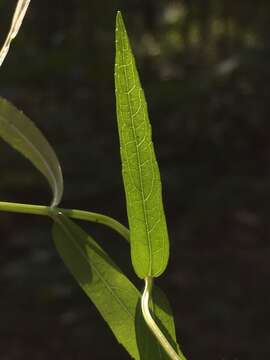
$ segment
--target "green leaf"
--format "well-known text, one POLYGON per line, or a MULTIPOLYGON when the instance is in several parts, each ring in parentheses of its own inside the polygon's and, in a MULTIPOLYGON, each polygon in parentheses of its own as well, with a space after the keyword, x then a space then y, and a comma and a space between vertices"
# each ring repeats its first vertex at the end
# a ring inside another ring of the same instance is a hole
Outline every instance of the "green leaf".
POLYGON ((10 145, 31 161, 36 168, 46 177, 51 187, 53 194, 52 206, 58 205, 61 200, 63 192, 63 179, 60 164, 54 151, 43 135, 33 122, 20 111, 16 109, 13 105, 3 98, 0 98, 0 136, 10 145))
POLYGON ((152 306, 154 317, 161 330, 179 355, 182 360, 186 359, 182 352, 178 343, 177 344, 176 335, 174 320, 172 310, 168 299, 166 295, 163 290, 158 287, 154 286, 152 292, 153 301, 152 306))
POLYGON ((115 72, 116 98, 118 128, 119 132, 123 175, 126 196, 131 244, 131 254, 133 266, 137 274, 141 278, 148 276, 157 277, 165 270, 169 256, 169 243, 165 216, 163 208, 160 176, 152 142, 151 127, 148 116, 147 106, 137 71, 134 57, 129 42, 122 17, 118 11, 116 22, 116 49, 115 72))
POLYGON ((57 215, 56 222, 53 229, 53 235, 56 247, 65 264, 85 292, 95 305, 109 326, 120 343, 125 347, 132 357, 138 359, 138 352, 135 337, 135 325, 134 323, 136 306, 139 298, 139 294, 136 288, 132 284, 121 272, 104 251, 100 248, 96 242, 79 227, 66 217, 61 215, 57 215))
MULTIPOLYGON (((154 286, 152 292, 153 301, 152 302, 151 309, 154 314, 154 318, 161 330, 164 334, 177 353, 180 355, 181 359, 185 359, 184 355, 181 352, 179 346, 176 341, 176 337, 174 321, 172 314, 172 310, 168 300, 164 292, 158 287, 154 286)), ((168 356, 157 342, 152 335, 143 318, 139 308, 136 320, 137 322, 137 333, 139 336, 137 339, 139 348, 145 359, 163 359, 169 360, 168 356)))
MULTIPOLYGON (((54 216, 55 223, 53 229, 54 242, 59 253, 67 267, 79 284, 83 290, 95 305, 104 319, 108 324, 117 339, 126 349, 134 359, 143 360, 154 360, 158 359, 167 360, 167 356, 160 347, 158 343, 148 329, 142 317, 140 307, 140 293, 96 242, 76 224, 60 213, 54 216)), ((163 328, 166 334, 170 334, 173 342, 176 343, 174 324, 170 309, 166 304, 164 308, 164 301, 159 302, 161 298, 158 294, 155 310, 159 322, 163 328)))

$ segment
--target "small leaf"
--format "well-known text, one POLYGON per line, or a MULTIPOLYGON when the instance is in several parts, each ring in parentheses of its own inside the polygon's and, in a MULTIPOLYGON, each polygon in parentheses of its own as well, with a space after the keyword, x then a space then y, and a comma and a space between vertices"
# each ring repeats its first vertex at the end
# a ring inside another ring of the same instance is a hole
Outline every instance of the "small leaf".
MULTIPOLYGON (((179 346, 176 341, 176 337, 174 321, 171 308, 168 300, 164 292, 158 287, 154 286, 152 291, 152 295, 153 299, 151 309, 154 315, 154 318, 161 330, 164 334, 177 353, 180 354, 181 359, 185 359, 183 355, 180 350, 179 346)), ((143 355, 145 359, 163 359, 169 360, 169 358, 160 345, 152 335, 141 314, 140 308, 137 309, 138 312, 136 320, 137 322, 138 345, 141 355, 143 355)))
MULTIPOLYGON (((165 353, 160 348, 159 344, 150 332, 142 317, 140 309, 140 293, 96 242, 78 226, 64 215, 60 213, 54 216, 55 223, 53 229, 53 236, 56 247, 65 264, 86 294, 95 305, 104 319, 108 324, 117 339, 126 349, 133 358, 137 360, 154 360, 158 359, 167 360, 165 353), (159 353, 159 357, 155 356, 159 353)), ((159 322, 164 329, 165 333, 170 334, 174 343, 176 343, 173 318, 168 307, 160 306, 160 298, 158 294, 157 304, 155 307, 156 314, 159 322)))
POLYGON ((167 265, 169 254, 169 243, 165 216, 163 208, 160 176, 157 162, 155 156, 151 133, 151 127, 148 116, 147 106, 137 71, 134 58, 121 14, 118 11, 116 22, 116 49, 115 72, 116 98, 118 128, 119 132, 122 164, 122 170, 126 195, 131 244, 131 254, 133 266, 137 274, 141 278, 148 276, 157 277, 164 271, 167 265))
POLYGON ((27 10, 30 3, 30 0, 18 0, 16 8, 13 16, 11 25, 10 29, 3 46, 2 47, 0 53, 0 66, 1 66, 9 50, 12 40, 16 37, 18 33, 27 10))
POLYGON ((152 306, 154 317, 161 330, 174 348, 177 353, 179 354, 181 359, 186 359, 182 352, 181 353, 180 347, 176 340, 176 334, 174 320, 171 307, 168 299, 166 295, 163 290, 154 285, 152 293, 153 301, 152 306))
POLYGON ((58 205, 61 200, 63 192, 63 179, 60 164, 54 151, 43 135, 33 122, 6 100, 0 97, 0 136, 10 145, 31 161, 36 168, 46 177, 51 187, 53 194, 52 206, 58 205))

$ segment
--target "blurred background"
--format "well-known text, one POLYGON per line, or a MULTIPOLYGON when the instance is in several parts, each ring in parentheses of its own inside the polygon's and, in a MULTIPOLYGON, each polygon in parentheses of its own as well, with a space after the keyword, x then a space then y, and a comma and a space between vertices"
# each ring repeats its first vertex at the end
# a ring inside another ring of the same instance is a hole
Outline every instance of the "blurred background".
MULTIPOLYGON (((270 355, 270 293, 269 289, 270 273, 269 221, 270 193, 270 2, 266 0, 185 0, 171 1, 143 0, 123 1, 56 0, 32 2, 20 33, 0 71, 0 95, 7 98, 34 120, 53 146, 63 167, 65 190, 62 206, 103 212, 127 223, 120 165, 118 136, 116 125, 113 75, 114 52, 114 26, 116 10, 122 10, 137 60, 142 82, 147 96, 155 146, 163 182, 164 199, 171 242, 171 257, 168 271, 158 282, 168 295, 174 310, 178 339, 188 360, 268 360, 270 355)), ((115 340, 103 320, 66 270, 53 246, 50 220, 28 215, 0 213, 0 360, 46 360, 127 359, 128 355, 115 340)), ((1 140, 0 145, 0 200, 7 201, 49 204, 51 196, 44 179, 29 163, 1 140)), ((94 236, 133 279, 128 247, 121 238, 103 227, 83 223, 84 228, 94 236)), ((16 0, 0 0, 0 41, 4 42, 15 6, 16 0)))

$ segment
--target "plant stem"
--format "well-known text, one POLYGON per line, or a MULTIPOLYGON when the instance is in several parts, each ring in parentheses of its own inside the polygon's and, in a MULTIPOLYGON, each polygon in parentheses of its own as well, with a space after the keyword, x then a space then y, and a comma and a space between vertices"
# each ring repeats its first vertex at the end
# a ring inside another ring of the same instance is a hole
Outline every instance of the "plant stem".
POLYGON ((71 218, 75 219, 84 220, 97 223, 100 223, 109 227, 113 229, 121 235, 128 243, 129 241, 129 231, 126 227, 116 220, 108 216, 98 213, 80 210, 70 209, 63 209, 59 208, 54 210, 62 212, 65 215, 71 218))
POLYGON ((46 206, 38 205, 26 204, 16 203, 4 202, 0 202, 0 211, 10 212, 21 213, 39 215, 46 216, 50 216, 50 207, 46 206))
POLYGON ((151 277, 147 277, 143 280, 145 280, 145 286, 143 294, 141 298, 141 305, 143 316, 149 328, 156 338, 164 350, 172 360, 186 360, 186 359, 183 354, 177 354, 176 352, 156 323, 151 314, 149 307, 149 302, 151 298, 151 295, 153 283, 153 278, 151 277))
POLYGON ((72 209, 65 209, 53 207, 39 205, 25 204, 18 203, 0 202, 0 211, 12 212, 45 216, 53 217, 54 213, 60 212, 69 217, 75 219, 84 220, 97 223, 100 223, 107 226, 111 228, 117 232, 129 243, 129 231, 126 227, 116 220, 108 216, 102 214, 80 210, 72 209))

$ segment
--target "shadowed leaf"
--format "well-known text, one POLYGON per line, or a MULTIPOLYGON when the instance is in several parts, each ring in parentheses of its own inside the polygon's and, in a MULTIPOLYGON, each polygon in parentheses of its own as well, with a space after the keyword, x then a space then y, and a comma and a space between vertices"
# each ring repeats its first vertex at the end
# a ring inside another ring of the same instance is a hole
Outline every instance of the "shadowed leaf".
MULTIPOLYGON (((154 318, 161 330, 164 334, 177 353, 182 355, 182 359, 184 357, 180 350, 179 346, 176 341, 176 337, 174 321, 170 304, 164 292, 154 285, 152 295, 153 298, 151 306, 151 310, 154 315, 154 318)), ((149 329, 144 320, 141 312, 141 308, 138 306, 137 310, 136 325, 137 336, 138 346, 141 356, 147 359, 156 359, 169 360, 169 357, 164 351, 160 345, 152 335, 151 331, 149 329)))
POLYGON ((51 187, 53 194, 52 206, 58 205, 61 200, 63 192, 63 180, 61 168, 55 152, 40 131, 30 119, 6 100, 0 97, 0 135, 7 143, 31 161, 34 166, 46 177, 51 187))
MULTIPOLYGON (((140 306, 140 293, 109 257, 95 241, 77 225, 62 214, 57 214, 54 218, 53 235, 56 247, 65 264, 86 294, 95 305, 104 319, 108 324, 117 339, 126 349, 134 359, 143 360, 167 360, 167 356, 160 347, 156 340, 148 329, 141 315, 140 306)), ((166 333, 176 343, 173 317, 172 317, 170 308, 166 305, 164 308, 164 301, 158 296, 157 303, 155 307, 155 315, 166 333)))

